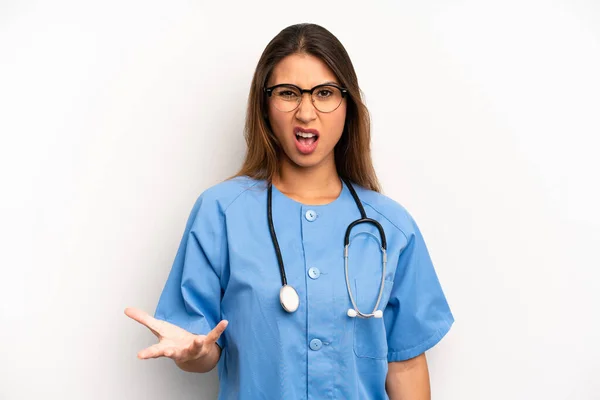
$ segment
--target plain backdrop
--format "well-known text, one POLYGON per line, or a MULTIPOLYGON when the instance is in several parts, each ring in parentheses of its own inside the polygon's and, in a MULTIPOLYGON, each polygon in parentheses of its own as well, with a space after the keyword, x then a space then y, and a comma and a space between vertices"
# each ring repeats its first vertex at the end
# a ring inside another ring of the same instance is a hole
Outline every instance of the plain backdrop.
POLYGON ((434 400, 600 400, 599 254, 600 238, 600 4, 596 0, 412 1, 253 2, 151 1, 0 1, 0 399, 215 399, 218 388, 217 373, 190 374, 179 371, 170 360, 139 361, 135 353, 154 342, 154 335, 122 314, 127 305, 153 312, 172 263, 192 204, 202 191, 234 173, 241 164, 245 144, 242 135, 247 95, 254 68, 266 44, 284 27, 301 21, 322 24, 341 40, 351 56, 372 117, 374 162, 386 194, 403 204, 419 222, 456 320, 453 330, 428 354, 434 400))

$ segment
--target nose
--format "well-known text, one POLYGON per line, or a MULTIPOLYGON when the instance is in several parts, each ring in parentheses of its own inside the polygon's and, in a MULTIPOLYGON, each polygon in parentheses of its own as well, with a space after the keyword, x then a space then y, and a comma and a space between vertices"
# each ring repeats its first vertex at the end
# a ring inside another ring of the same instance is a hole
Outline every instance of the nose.
POLYGON ((309 122, 316 119, 317 114, 317 110, 312 102, 312 98, 310 93, 303 93, 301 102, 296 111, 296 118, 301 121, 305 123, 309 122))

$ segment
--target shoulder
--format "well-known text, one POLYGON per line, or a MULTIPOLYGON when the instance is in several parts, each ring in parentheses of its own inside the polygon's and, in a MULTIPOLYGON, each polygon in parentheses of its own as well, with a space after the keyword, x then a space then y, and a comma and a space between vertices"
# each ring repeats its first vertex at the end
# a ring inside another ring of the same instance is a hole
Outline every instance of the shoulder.
POLYGON ((364 205, 368 215, 373 212, 399 230, 407 237, 411 236, 417 228, 414 219, 408 210, 399 202, 381 193, 367 189, 361 186, 355 185, 356 192, 364 205))
POLYGON ((201 213, 217 213, 223 216, 229 207, 241 198, 243 198, 243 194, 253 189, 264 185, 264 181, 258 180, 245 176, 239 176, 221 182, 207 188, 198 196, 192 210, 193 215, 201 213))
POLYGON ((212 207, 216 207, 223 212, 224 212, 246 192, 254 188, 263 185, 264 181, 258 180, 245 176, 238 176, 216 184, 208 188, 201 193, 198 198, 197 203, 206 204, 212 207))
POLYGON ((256 180, 245 176, 228 179, 209 187, 199 194, 191 210, 186 227, 186 229, 198 229, 202 227, 216 232, 220 231, 223 225, 225 213, 230 206, 236 202, 239 198, 243 198, 243 194, 255 187, 264 181, 256 180))

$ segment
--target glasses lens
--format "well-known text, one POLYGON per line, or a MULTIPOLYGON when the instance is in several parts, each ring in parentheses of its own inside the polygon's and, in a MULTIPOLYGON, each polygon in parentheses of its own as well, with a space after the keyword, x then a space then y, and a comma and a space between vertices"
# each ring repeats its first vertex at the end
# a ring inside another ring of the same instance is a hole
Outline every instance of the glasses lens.
POLYGON ((313 92, 312 97, 313 103, 318 110, 325 113, 333 111, 338 108, 342 101, 342 92, 337 87, 324 85, 316 88, 313 92))
POLYGON ((281 86, 273 89, 271 96, 275 107, 279 110, 285 112, 291 111, 296 108, 301 100, 301 94, 298 89, 292 86, 281 86))

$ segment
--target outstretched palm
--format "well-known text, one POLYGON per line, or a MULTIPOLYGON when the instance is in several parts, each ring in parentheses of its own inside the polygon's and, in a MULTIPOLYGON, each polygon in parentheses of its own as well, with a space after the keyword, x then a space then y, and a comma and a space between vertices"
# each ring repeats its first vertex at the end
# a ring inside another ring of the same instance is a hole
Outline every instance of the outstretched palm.
POLYGON ((208 354, 214 347, 216 342, 227 326, 227 321, 222 321, 211 331, 206 335, 196 335, 168 322, 156 319, 145 312, 135 308, 126 308, 124 314, 145 326, 159 339, 159 343, 153 345, 143 350, 138 353, 138 358, 143 359, 163 357, 167 357, 181 363, 196 360, 208 354))

